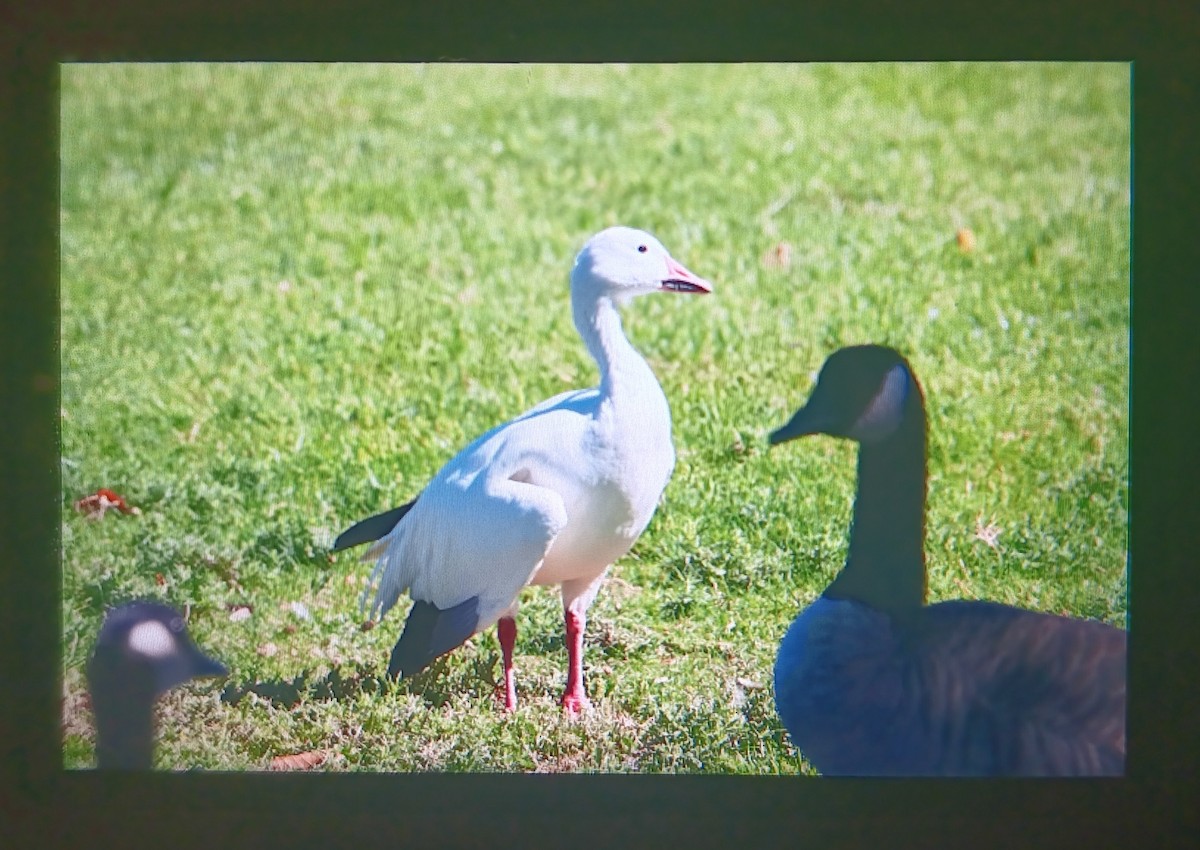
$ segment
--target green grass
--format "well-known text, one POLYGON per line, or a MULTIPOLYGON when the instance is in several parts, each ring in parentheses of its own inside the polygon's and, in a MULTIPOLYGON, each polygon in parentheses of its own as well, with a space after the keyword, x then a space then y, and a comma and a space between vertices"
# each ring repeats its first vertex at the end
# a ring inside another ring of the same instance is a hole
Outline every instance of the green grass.
POLYGON ((808 773, 774 714, 770 671, 781 634, 841 567, 854 485, 853 446, 824 438, 767 451, 764 437, 803 401, 824 358, 838 346, 874 340, 907 352, 927 391, 931 421, 928 544, 931 598, 979 597, 1125 624, 1128 489, 1129 77, 1127 65, 919 66, 65 66, 62 77, 62 463, 65 764, 91 765, 93 738, 80 675, 105 606, 135 595, 187 605, 196 641, 232 668, 227 683, 197 682, 162 699, 161 767, 262 768, 276 755, 328 748, 327 769, 808 773), (586 237, 614 222, 646 228, 717 290, 712 298, 645 297, 626 310, 626 330, 656 371, 672 406, 678 464, 658 514, 591 608, 585 664, 595 712, 573 723, 555 705, 566 674, 560 604, 553 590, 525 592, 516 657, 522 708, 506 718, 491 697, 500 659, 493 630, 436 663, 434 673, 394 686, 382 677, 404 608, 364 632, 357 599, 370 568, 352 555, 327 556, 332 537, 355 519, 408 499, 470 438, 555 392, 595 383, 595 371, 570 322, 566 274, 586 237), (124 494, 143 514, 86 521, 71 501, 103 485, 124 494), (1001 530, 994 549, 975 535, 989 523, 1001 530), (957 228, 975 232, 975 250, 958 249, 957 228), (790 264, 768 262, 779 243, 791 245, 790 264), (230 607, 245 604, 254 615, 232 623, 230 607))

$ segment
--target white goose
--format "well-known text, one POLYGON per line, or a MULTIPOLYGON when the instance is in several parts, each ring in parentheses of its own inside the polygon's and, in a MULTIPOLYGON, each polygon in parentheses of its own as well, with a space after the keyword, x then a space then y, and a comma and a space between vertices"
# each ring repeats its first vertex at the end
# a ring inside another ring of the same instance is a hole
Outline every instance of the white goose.
POLYGON ((517 706, 512 660, 519 592, 528 584, 561 584, 569 667, 561 705, 574 713, 588 705, 582 674, 582 640, 588 609, 612 563, 627 552, 649 523, 674 467, 669 405, 650 367, 625 337, 617 307, 633 297, 655 291, 709 293, 712 285, 680 265, 652 235, 628 227, 613 227, 593 236, 578 255, 570 279, 574 323, 600 370, 599 387, 562 393, 479 437, 448 462, 413 502, 359 522, 336 539, 334 551, 376 539, 363 560, 378 559, 371 580, 379 579, 371 611, 382 618, 406 590, 415 601, 389 664, 390 676, 409 676, 496 622, 502 651, 506 710, 517 706))

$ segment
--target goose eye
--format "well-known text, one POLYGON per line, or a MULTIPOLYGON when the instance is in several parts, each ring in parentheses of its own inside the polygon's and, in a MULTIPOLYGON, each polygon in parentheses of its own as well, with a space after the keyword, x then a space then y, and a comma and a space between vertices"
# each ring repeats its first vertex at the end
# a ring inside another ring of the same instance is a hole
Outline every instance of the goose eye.
POLYGON ((648 250, 647 246, 643 244, 644 245, 639 245, 637 249, 639 253, 644 253, 648 250))

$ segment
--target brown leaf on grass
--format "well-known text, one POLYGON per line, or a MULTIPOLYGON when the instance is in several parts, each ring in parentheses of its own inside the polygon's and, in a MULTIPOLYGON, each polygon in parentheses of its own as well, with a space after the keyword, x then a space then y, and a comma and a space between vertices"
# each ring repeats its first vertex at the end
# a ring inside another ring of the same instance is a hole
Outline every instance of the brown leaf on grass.
POLYGON ((108 488, 99 488, 97 491, 81 498, 74 503, 74 508, 90 519, 102 519, 108 510, 115 509, 121 513, 133 515, 140 515, 141 511, 138 507, 129 506, 123 497, 108 488))
POLYGON ((332 754, 330 750, 314 750, 306 752, 276 756, 271 759, 269 769, 273 771, 284 771, 309 770, 322 764, 328 760, 332 754))
POLYGON ((762 256, 762 263, 765 267, 786 269, 791 265, 792 247, 788 242, 780 242, 768 249, 762 256))
POLYGON ((974 250, 976 242, 974 232, 967 228, 958 228, 956 235, 956 239, 958 246, 962 252, 968 253, 974 250))
POLYGON ((374 620, 368 619, 363 622, 360 627, 360 631, 366 632, 371 630, 375 627, 376 623, 374 620))

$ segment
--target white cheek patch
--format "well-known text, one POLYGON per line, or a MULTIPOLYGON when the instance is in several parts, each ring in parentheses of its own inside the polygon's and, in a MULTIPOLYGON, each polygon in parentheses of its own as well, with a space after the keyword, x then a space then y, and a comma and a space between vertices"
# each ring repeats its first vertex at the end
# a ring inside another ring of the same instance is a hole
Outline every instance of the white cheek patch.
POLYGON ((907 371, 903 365, 897 364, 888 373, 879 391, 871 403, 855 423, 850 433, 853 438, 865 442, 872 442, 889 436, 901 423, 909 386, 907 371))
POLYGON ((160 622, 152 620, 135 625, 130 631, 128 638, 128 648, 134 652, 152 658, 160 658, 170 655, 176 651, 176 645, 175 640, 170 631, 160 622))

